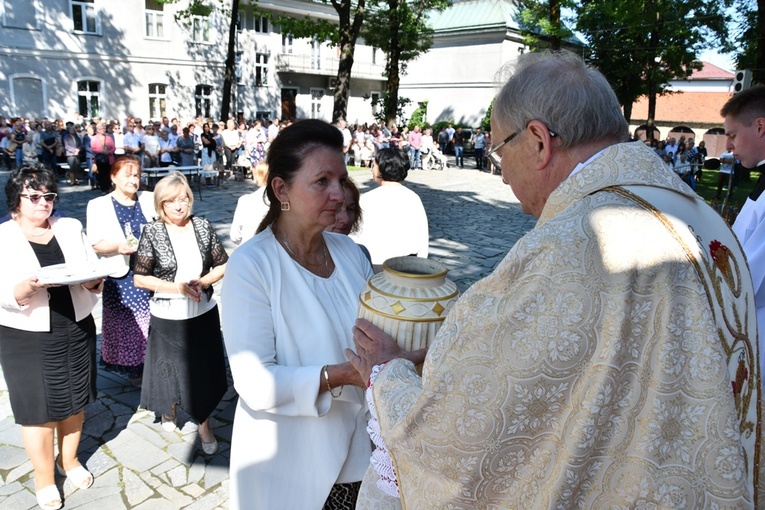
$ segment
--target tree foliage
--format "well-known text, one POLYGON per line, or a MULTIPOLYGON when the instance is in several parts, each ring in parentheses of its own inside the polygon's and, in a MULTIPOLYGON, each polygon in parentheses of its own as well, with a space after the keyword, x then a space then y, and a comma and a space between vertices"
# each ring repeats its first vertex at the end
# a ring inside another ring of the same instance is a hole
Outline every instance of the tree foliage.
POLYGON ((385 74, 387 78, 385 97, 385 120, 390 127, 396 122, 398 115, 400 76, 405 74, 408 63, 429 49, 432 43, 433 30, 428 24, 428 13, 444 10, 448 5, 448 0, 375 0, 368 13, 363 36, 367 44, 381 49, 386 55, 386 63, 385 74))
POLYGON ((563 41, 573 36, 572 32, 563 21, 561 15, 561 9, 573 8, 573 0, 550 0, 534 1, 522 0, 520 4, 522 9, 519 18, 520 33, 524 38, 524 43, 533 50, 549 49, 559 50, 563 41))
POLYGON ((765 0, 738 0, 735 5, 735 17, 734 28, 725 48, 730 52, 735 52, 735 61, 738 69, 749 69, 753 71, 753 80, 761 84, 765 84, 765 0))
POLYGON ((669 80, 687 77, 702 66, 696 59, 696 55, 705 48, 721 47, 726 39, 728 16, 725 11, 733 0, 610 0, 606 2, 598 0, 573 0, 561 5, 572 10, 571 20, 558 20, 557 26, 550 16, 550 2, 527 0, 523 3, 525 9, 521 16, 526 26, 535 30, 528 31, 527 38, 539 40, 535 47, 543 46, 546 39, 567 34, 564 24, 568 21, 586 39, 588 46, 584 53, 586 60, 601 70, 613 87, 628 119, 631 117, 631 105, 642 96, 647 96, 649 101, 648 124, 654 124, 656 97, 665 94, 669 80))

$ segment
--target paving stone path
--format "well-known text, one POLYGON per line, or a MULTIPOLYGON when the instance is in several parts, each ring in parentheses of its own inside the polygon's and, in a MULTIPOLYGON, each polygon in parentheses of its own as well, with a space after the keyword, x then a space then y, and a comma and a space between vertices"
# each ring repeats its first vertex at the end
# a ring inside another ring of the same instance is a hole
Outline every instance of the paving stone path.
MULTIPOLYGON (((236 397, 232 386, 209 420, 220 443, 220 452, 209 458, 201 453, 196 426, 183 413, 179 413, 179 430, 167 433, 156 421, 155 414, 139 408, 140 390, 131 386, 126 378, 99 368, 97 401, 87 407, 83 436, 79 452, 80 459, 96 476, 95 484, 89 490, 76 490, 66 481, 58 480, 64 489, 66 509, 117 509, 130 508, 157 510, 183 508, 198 510, 227 508, 230 442, 236 397)), ((516 241, 535 224, 536 218, 523 214, 509 187, 502 184, 500 177, 471 170, 451 170, 410 172, 407 184, 421 196, 429 217, 430 233, 430 258, 443 262, 450 270, 449 276, 463 291, 476 281, 489 274, 516 241)), ((4 378, 0 377, 0 509, 37 509, 31 465, 21 443, 20 429, 13 421, 4 378)), ((202 200, 195 196, 194 212, 211 220, 229 252, 235 248, 227 236, 238 197, 257 188, 251 181, 229 183, 219 188, 202 188, 202 200)), ((76 217, 85 223, 86 202, 99 195, 85 185, 71 186, 61 182, 59 207, 68 215, 76 217)), ((368 170, 350 172, 362 191, 374 186, 368 170)), ((100 333, 101 311, 99 303, 93 313, 100 333)), ((3 170, 0 174, 0 186, 4 189, 9 173, 3 170)))

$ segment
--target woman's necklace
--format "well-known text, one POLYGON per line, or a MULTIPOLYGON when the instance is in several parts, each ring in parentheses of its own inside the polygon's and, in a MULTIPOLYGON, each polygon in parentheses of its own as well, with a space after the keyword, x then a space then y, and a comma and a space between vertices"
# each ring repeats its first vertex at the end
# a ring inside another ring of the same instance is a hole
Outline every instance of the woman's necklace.
POLYGON ((50 231, 50 226, 48 225, 42 232, 38 233, 34 233, 27 230, 24 230, 27 234, 33 237, 38 238, 43 236, 48 233, 49 229, 50 231))
POLYGON ((323 256, 323 260, 319 262, 315 263, 308 262, 297 255, 291 248, 286 238, 280 239, 278 235, 274 223, 274 234, 276 238, 285 248, 292 258, 299 262, 300 264, 309 266, 318 267, 324 265, 326 269, 328 265, 328 253, 325 242, 322 235, 321 239, 323 256))

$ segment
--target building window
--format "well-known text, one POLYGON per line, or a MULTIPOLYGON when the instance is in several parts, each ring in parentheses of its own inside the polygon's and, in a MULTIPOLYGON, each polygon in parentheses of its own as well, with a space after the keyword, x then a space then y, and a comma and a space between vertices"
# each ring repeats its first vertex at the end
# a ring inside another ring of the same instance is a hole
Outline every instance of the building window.
POLYGON ((293 54, 293 34, 282 34, 282 54, 293 54))
POLYGON ((323 119, 322 108, 322 102, 324 95, 324 89, 310 88, 311 100, 311 119, 323 119))
POLYGON ((166 85, 162 84, 149 84, 149 117, 152 119, 159 119, 166 116, 166 85))
POLYGON ((311 69, 321 69, 321 49, 320 42, 317 38, 313 38, 311 42, 311 69))
POLYGON ((260 16, 253 16, 254 20, 254 30, 259 33, 269 33, 269 22, 268 18, 260 16))
POLYGON ((268 85, 268 55, 261 53, 256 53, 255 72, 255 80, 256 86, 260 87, 268 85))
POLYGON ((74 31, 89 34, 98 34, 98 24, 97 11, 94 4, 96 0, 70 0, 71 10, 71 14, 73 22, 74 31))
POLYGON ((372 64, 375 65, 377 64, 377 58, 378 48, 374 47, 372 47, 372 64))
POLYGON ((211 104, 212 86, 206 85, 197 85, 195 92, 195 112, 197 117, 203 117, 207 118, 211 117, 211 104))
POLYGON ((370 97, 372 106, 372 110, 375 115, 379 112, 380 108, 380 92, 374 91, 370 92, 370 97))
POLYGON ((79 114, 86 118, 96 118, 100 117, 100 82, 96 81, 77 81, 78 99, 78 110, 79 114))
POLYGON ((146 37, 151 38, 164 38, 164 14, 163 10, 164 4, 159 2, 159 0, 146 0, 145 5, 146 37))
POLYGON ((194 16, 192 19, 192 41, 199 43, 210 43, 210 20, 209 16, 194 16))

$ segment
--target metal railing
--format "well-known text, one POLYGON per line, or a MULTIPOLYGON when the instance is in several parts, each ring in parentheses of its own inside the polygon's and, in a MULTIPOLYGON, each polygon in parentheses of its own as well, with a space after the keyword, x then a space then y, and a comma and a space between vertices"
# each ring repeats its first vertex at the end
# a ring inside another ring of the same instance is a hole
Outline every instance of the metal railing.
MULTIPOLYGON (((289 72, 320 75, 327 76, 336 76, 340 60, 336 57, 315 57, 311 55, 299 54, 280 53, 276 57, 275 65, 278 72, 289 72)), ((378 79, 382 79, 385 68, 384 64, 379 64, 365 61, 355 60, 352 69, 352 76, 357 78, 378 79)))

